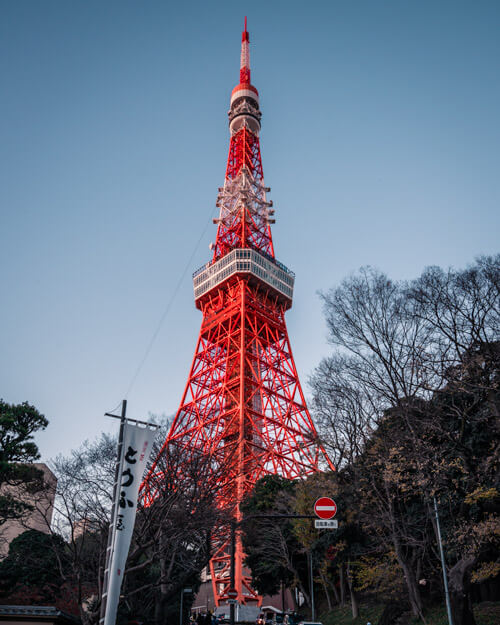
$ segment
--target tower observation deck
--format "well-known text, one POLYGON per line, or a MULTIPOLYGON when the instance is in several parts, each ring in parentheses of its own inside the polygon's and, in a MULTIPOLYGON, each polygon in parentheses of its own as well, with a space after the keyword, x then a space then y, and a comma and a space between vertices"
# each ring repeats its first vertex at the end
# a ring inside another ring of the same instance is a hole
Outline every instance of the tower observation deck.
MULTIPOLYGON (((275 221, 273 203, 266 198, 270 190, 264 183, 259 137, 261 128, 259 93, 251 81, 249 38, 245 20, 245 28, 242 33, 239 83, 231 92, 229 116, 230 143, 224 185, 219 188, 216 204, 219 210, 215 243, 211 246, 212 258, 193 274, 195 304, 204 317, 181 403, 161 452, 173 443, 187 459, 200 453, 209 455, 211 462, 225 467, 220 503, 230 509, 236 520, 240 519, 239 504, 260 478, 268 474, 278 474, 289 479, 301 478, 319 470, 320 462, 333 467, 318 442, 317 434, 306 405, 293 357, 285 321, 285 313, 292 305, 295 274, 275 258, 271 228, 275 221)), ((230 587, 229 529, 227 535, 216 539, 210 566, 215 601, 218 606, 227 601, 230 587)), ((244 556, 240 536, 236 535, 235 585, 240 603, 260 604, 261 599, 252 587, 249 573, 243 565, 244 556)), ((143 494, 146 504, 153 503, 156 495, 155 485, 161 477, 154 466, 143 486, 143 494)))

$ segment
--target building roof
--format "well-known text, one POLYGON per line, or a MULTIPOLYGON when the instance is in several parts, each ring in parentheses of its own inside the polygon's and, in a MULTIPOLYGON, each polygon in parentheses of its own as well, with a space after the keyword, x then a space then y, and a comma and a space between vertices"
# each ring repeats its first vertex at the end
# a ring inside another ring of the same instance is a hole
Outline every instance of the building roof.
POLYGON ((56 622, 56 623, 72 625, 81 623, 80 619, 53 606, 35 606, 5 605, 0 606, 0 621, 13 620, 21 622, 24 621, 56 622))

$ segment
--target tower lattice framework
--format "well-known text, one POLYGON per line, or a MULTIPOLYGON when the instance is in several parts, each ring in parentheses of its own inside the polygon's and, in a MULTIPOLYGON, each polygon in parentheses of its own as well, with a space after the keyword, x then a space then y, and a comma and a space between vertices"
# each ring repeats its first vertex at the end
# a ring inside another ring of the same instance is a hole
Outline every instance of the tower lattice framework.
MULTIPOLYGON (((241 49, 240 82, 232 91, 229 111, 230 143, 224 186, 220 187, 216 203, 220 210, 212 260, 193 274, 195 303, 202 313, 203 319, 194 357, 180 405, 164 445, 175 444, 188 459, 194 454, 205 453, 226 467, 221 503, 233 509, 237 521, 240 517, 239 504, 258 479, 267 474, 278 474, 291 480, 316 472, 321 457, 333 468, 317 440, 317 434, 306 405, 293 357, 285 321, 285 313, 292 305, 294 273, 275 259, 270 225, 275 222, 272 202, 267 199, 269 188, 264 185, 259 138, 261 116, 258 91, 251 83, 248 33, 245 20, 241 49)), ((215 602, 217 606, 226 601, 230 583, 230 543, 228 535, 218 540, 210 565, 215 602)), ((251 578, 243 563, 244 557, 240 536, 236 534, 235 583, 239 603, 262 602, 251 585, 251 578)), ((147 504, 154 501, 155 493, 146 480, 143 492, 147 504)))

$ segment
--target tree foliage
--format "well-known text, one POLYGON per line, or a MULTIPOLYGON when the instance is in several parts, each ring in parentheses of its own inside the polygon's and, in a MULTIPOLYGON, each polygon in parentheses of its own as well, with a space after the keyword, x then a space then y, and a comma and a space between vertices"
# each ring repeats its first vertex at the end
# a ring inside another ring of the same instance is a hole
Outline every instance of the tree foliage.
POLYGON ((41 429, 45 429, 49 421, 33 406, 25 402, 17 405, 4 402, 0 399, 0 465, 3 469, 4 463, 31 463, 40 458, 38 449, 33 440, 33 434, 41 429))
POLYGON ((252 571, 252 582, 257 591, 263 594, 277 594, 283 584, 289 587, 300 587, 307 596, 299 571, 303 569, 302 563, 303 557, 300 551, 300 545, 294 533, 292 520, 258 518, 262 515, 281 514, 292 514, 296 486, 294 482, 276 475, 268 475, 258 481, 253 491, 239 507, 248 521, 244 523, 242 536, 246 557, 246 563, 252 571))
POLYGON ((395 556, 413 614, 421 617, 429 586, 438 589, 440 584, 433 497, 440 503, 455 624, 474 623, 470 602, 470 577, 495 573, 498 560, 499 422, 499 293, 500 257, 479 259, 474 266, 462 271, 429 268, 413 283, 393 282, 380 272, 365 268, 323 296, 330 341, 334 348, 332 355, 321 362, 311 380, 314 393, 314 408, 322 438, 337 465, 339 492, 351 506, 349 522, 364 529, 366 553, 355 560, 351 569, 359 589, 366 590, 370 575, 366 563, 377 553, 378 563, 395 556))
MULTIPOLYGON (((176 610, 181 588, 187 585, 197 588, 200 573, 211 557, 211 535, 224 520, 226 512, 215 505, 215 500, 222 483, 209 458, 202 455, 187 463, 176 446, 171 445, 158 457, 154 475, 156 496, 154 503, 145 508, 140 501, 122 588, 119 621, 137 618, 150 623, 161 623, 176 610)), ((59 456, 51 465, 58 479, 53 522, 46 525, 51 536, 36 539, 44 542, 49 571, 56 564, 58 584, 52 596, 55 604, 77 614, 85 624, 93 625, 98 622, 108 534, 116 455, 116 439, 104 434, 94 442, 87 441, 67 457, 59 456)), ((18 562, 15 544, 9 556, 14 571, 18 562)), ((40 580, 38 597, 45 586, 40 580)), ((153 458, 160 452, 157 445, 153 458)))
POLYGON ((26 402, 19 404, 9 404, 0 398, 0 526, 11 520, 21 520, 32 508, 26 497, 21 495, 27 494, 33 497, 46 489, 42 472, 31 464, 40 458, 38 448, 33 439, 36 432, 45 429, 49 421, 33 406, 26 402))
POLYGON ((58 558, 64 558, 65 550, 65 544, 61 537, 57 539, 58 553, 53 549, 54 538, 47 534, 36 530, 29 530, 13 539, 10 545, 8 556, 0 562, 0 596, 6 597, 19 593, 30 594, 31 589, 36 589, 41 596, 47 601, 52 601, 58 596, 64 580, 60 572, 58 558))

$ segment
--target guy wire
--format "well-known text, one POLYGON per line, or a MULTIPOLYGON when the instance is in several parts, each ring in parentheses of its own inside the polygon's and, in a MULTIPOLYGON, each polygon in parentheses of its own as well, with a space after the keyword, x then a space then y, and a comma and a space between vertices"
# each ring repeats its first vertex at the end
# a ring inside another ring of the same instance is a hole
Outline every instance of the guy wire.
POLYGON ((124 397, 127 399, 145 363, 166 318, 178 293, 195 255, 212 219, 214 209, 212 209, 208 219, 199 238, 196 243, 192 252, 178 281, 173 293, 168 302, 162 314, 155 330, 148 344, 143 357, 138 366, 132 378, 124 397))

